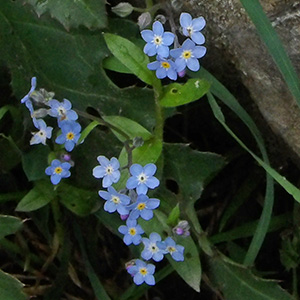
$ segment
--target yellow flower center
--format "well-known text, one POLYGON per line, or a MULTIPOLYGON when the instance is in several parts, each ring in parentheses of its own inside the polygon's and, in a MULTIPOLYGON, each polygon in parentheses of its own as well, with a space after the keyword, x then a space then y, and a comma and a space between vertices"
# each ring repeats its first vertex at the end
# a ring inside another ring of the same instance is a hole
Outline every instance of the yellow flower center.
POLYGON ((192 57, 192 53, 191 50, 185 50, 182 52, 182 56, 184 59, 188 59, 192 57))
POLYGON ((74 134, 73 132, 69 132, 69 134, 68 132, 66 136, 67 140, 73 140, 75 135, 74 134))
POLYGON ((142 210, 146 207, 145 203, 139 203, 137 206, 138 211, 139 210, 142 210))
POLYGON ((147 268, 140 268, 139 271, 141 275, 145 276, 148 272, 147 273, 147 268))
POLYGON ((161 65, 163 68, 168 69, 170 68, 170 64, 167 62, 162 62, 161 65))
POLYGON ((56 167, 54 171, 57 175, 58 174, 62 173, 63 169, 59 166, 60 167, 56 167))
POLYGON ((111 165, 108 165, 106 168, 106 173, 107 175, 111 175, 112 174, 114 170, 111 165))
POLYGON ((114 204, 119 204, 120 202, 120 198, 116 196, 113 196, 111 200, 112 200, 112 202, 116 203, 114 204))
POLYGON ((176 250, 177 249, 171 246, 168 246, 167 249, 168 252, 171 253, 175 252, 176 250))
POLYGON ((129 230, 129 234, 133 236, 136 235, 136 229, 134 228, 130 228, 129 230))
POLYGON ((157 35, 155 35, 153 40, 154 42, 157 46, 162 44, 162 37, 157 35))

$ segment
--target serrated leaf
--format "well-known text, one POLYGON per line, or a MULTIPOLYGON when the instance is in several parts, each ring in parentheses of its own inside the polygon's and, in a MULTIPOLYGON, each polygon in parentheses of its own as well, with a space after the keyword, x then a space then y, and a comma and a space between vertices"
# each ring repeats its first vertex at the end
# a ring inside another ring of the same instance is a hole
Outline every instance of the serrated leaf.
POLYGON ((50 13, 51 17, 57 19, 68 31, 71 27, 76 28, 81 25, 85 26, 90 29, 100 29, 106 27, 107 23, 107 18, 105 8, 106 1, 102 0, 36 0, 24 0, 23 2, 27 3, 32 5, 35 11, 39 17, 48 11, 50 13))
POLYGON ((118 132, 112 128, 112 131, 121 142, 124 142, 129 139, 133 139, 136 137, 141 137, 145 141, 149 140, 152 136, 152 134, 146 129, 142 126, 136 122, 130 119, 124 117, 118 116, 102 116, 103 120, 109 124, 113 125, 116 129, 117 128, 120 132, 118 132), (119 133, 124 133, 123 135, 119 133))
POLYGON ((0 299, 3 300, 25 300, 29 298, 22 292, 23 284, 18 280, 9 274, 6 273, 1 270, 0 271, 0 299))
POLYGON ((134 74, 140 79, 146 83, 153 86, 160 86, 160 81, 155 77, 154 73, 147 68, 147 64, 149 63, 149 58, 145 55, 141 49, 134 44, 128 40, 124 38, 117 35, 111 34, 105 34, 104 37, 107 45, 112 54, 125 66, 134 74))
POLYGON ((92 212, 96 205, 98 198, 97 191, 90 191, 82 189, 63 183, 58 186, 57 192, 61 203, 71 211, 77 215, 83 217, 88 215, 92 212))
MULTIPOLYGON (((29 90, 31 77, 37 76, 37 88, 44 88, 48 91, 54 91, 56 100, 66 98, 71 101, 75 109, 86 111, 90 106, 106 115, 116 115, 120 114, 138 122, 148 129, 153 128, 155 121, 155 109, 153 103, 153 91, 146 88, 130 87, 121 89, 112 82, 101 67, 102 60, 110 54, 100 31, 91 32, 83 28, 67 32, 54 20, 45 15, 38 19, 28 5, 23 6, 19 1, 4 1, 0 7, 0 53, 2 59, 10 70, 12 77, 12 87, 17 98, 21 99, 29 90)), ((124 22, 120 21, 118 27, 122 27, 124 22)))
POLYGON ((160 101, 160 104, 165 107, 174 107, 182 105, 198 100, 208 92, 210 88, 210 84, 207 80, 203 79, 193 79, 188 80, 185 84, 176 83, 170 84, 164 87, 163 91, 163 95, 160 101))
POLYGON ((55 196, 54 192, 53 191, 53 186, 50 182, 46 181, 38 181, 32 190, 27 194, 22 199, 19 203, 16 208, 16 212, 17 211, 27 212, 36 210, 48 204, 55 196))
POLYGON ((23 224, 22 220, 16 217, 5 215, 0 215, 0 240, 7 235, 13 234, 17 232, 22 226, 23 224))
POLYGON ((244 300, 291 300, 294 298, 285 291, 274 281, 261 279, 253 275, 250 270, 229 260, 226 256, 216 255, 216 256, 208 260, 209 272, 209 279, 213 282, 214 286, 220 289, 224 295, 224 299, 237 300, 243 299, 244 300))

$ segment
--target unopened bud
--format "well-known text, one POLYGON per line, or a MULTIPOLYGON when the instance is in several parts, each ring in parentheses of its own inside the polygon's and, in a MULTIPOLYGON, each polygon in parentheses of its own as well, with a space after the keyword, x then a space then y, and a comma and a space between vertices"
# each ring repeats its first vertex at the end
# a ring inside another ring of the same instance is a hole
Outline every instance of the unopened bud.
POLYGON ((133 146, 136 148, 141 147, 144 143, 144 141, 142 137, 135 137, 133 140, 133 146))
POLYGON ((126 17, 131 14, 133 10, 133 6, 130 3, 126 2, 122 2, 117 5, 111 8, 112 12, 113 12, 117 15, 121 17, 126 17))
POLYGON ((41 108, 36 110, 32 113, 31 117, 32 115, 32 118, 40 119, 45 117, 48 113, 48 110, 44 108, 41 108))
POLYGON ((152 21, 151 14, 149 12, 145 12, 141 14, 138 18, 138 25, 140 29, 141 30, 142 30, 148 26, 152 21))
POLYGON ((160 14, 156 16, 154 21, 158 21, 163 24, 167 23, 166 22, 166 17, 164 15, 160 14))

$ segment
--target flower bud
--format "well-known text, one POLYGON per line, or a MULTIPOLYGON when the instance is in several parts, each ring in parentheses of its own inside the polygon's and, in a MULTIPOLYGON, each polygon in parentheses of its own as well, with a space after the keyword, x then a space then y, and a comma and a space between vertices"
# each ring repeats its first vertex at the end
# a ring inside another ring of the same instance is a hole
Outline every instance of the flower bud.
POLYGON ((142 30, 148 26, 151 22, 152 21, 151 14, 149 12, 145 12, 141 14, 138 18, 138 25, 140 29, 141 30, 142 30))
POLYGON ((121 17, 126 17, 131 14, 133 10, 133 6, 130 3, 126 2, 122 2, 117 5, 111 8, 112 12, 113 12, 117 15, 121 17))

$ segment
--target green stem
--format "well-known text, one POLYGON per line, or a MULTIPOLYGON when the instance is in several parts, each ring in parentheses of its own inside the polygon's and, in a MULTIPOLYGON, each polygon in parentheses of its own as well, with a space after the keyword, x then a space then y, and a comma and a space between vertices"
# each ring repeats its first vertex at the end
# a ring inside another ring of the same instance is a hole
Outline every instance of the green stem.
POLYGON ((56 228, 56 231, 59 243, 61 245, 63 244, 65 233, 64 227, 62 223, 62 214, 60 208, 59 202, 57 197, 53 197, 55 198, 51 201, 51 206, 54 220, 56 228))
POLYGON ((295 300, 299 300, 298 287, 298 283, 297 268, 294 268, 292 269, 293 273, 293 297, 295 300))

